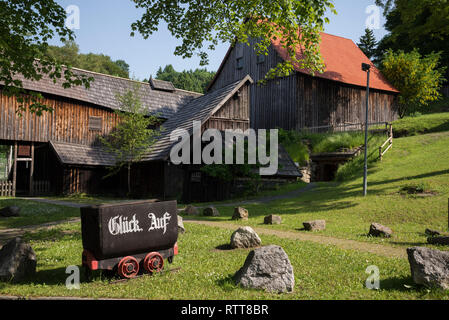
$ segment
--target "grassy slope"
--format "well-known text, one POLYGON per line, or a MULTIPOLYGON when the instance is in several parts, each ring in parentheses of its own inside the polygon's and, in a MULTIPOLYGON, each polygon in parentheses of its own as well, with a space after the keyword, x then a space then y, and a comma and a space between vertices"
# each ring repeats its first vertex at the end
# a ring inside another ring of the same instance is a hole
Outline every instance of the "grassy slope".
MULTIPOLYGON (((320 183, 314 191, 308 192, 296 199, 280 200, 263 206, 253 205, 245 207, 251 212, 249 222, 234 222, 238 224, 260 226, 266 214, 280 214, 284 221, 282 225, 269 227, 277 229, 293 230, 302 228, 302 222, 314 219, 327 219, 327 230, 320 232, 325 235, 370 242, 382 243, 404 247, 415 245, 426 245, 425 228, 447 230, 448 223, 449 165, 449 132, 438 133, 395 139, 393 149, 387 153, 382 163, 376 163, 369 168, 368 189, 368 197, 362 197, 362 177, 348 182, 338 183, 320 183), (381 239, 366 237, 371 222, 379 222, 392 228, 395 234, 391 239, 381 239), (404 185, 422 185, 427 189, 439 193, 434 197, 418 197, 398 193, 404 185)), ((232 208, 219 207, 222 217, 208 219, 228 220, 232 214, 232 208)))
POLYGON ((0 198, 0 208, 11 206, 18 206, 21 208, 20 217, 0 218, 0 229, 11 228, 16 228, 29 225, 35 225, 53 221, 64 220, 75 217, 79 217, 80 213, 79 209, 75 208, 62 207, 62 206, 47 204, 31 201, 7 198, 0 198))
POLYGON ((417 117, 407 117, 398 120, 393 123, 394 136, 408 136, 421 134, 426 133, 440 132, 445 131, 449 131, 449 112, 444 113, 435 113, 421 116, 417 117))
POLYGON ((7 295, 34 296, 68 296, 155 299, 423 299, 449 299, 449 292, 431 291, 413 286, 407 261, 403 259, 390 259, 364 253, 342 250, 332 246, 281 239, 271 236, 261 236, 264 245, 273 244, 281 245, 289 256, 295 272, 295 292, 291 294, 271 294, 256 290, 245 290, 234 285, 232 275, 243 265, 249 250, 219 250, 215 248, 229 242, 231 231, 186 223, 187 233, 179 238, 180 254, 170 268, 182 267, 179 272, 146 277, 122 283, 110 284, 108 280, 97 273, 92 283, 82 281, 80 290, 66 290, 65 285, 65 268, 70 265, 79 265, 82 249, 79 224, 61 226, 53 230, 29 235, 25 238, 30 241, 38 256, 37 274, 34 279, 18 284, 0 283, 0 294, 7 295), (365 289, 364 285, 368 275, 365 271, 371 264, 379 267, 381 280, 379 291, 365 289))

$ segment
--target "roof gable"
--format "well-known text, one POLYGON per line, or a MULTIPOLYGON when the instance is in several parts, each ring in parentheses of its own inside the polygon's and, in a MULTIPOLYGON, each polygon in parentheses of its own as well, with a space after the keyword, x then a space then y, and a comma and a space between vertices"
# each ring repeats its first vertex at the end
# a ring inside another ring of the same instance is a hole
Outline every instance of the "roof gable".
MULTIPOLYGON (((325 64, 325 73, 315 73, 315 77, 331 80, 347 84, 365 87, 367 83, 366 72, 362 71, 361 66, 364 63, 371 65, 370 88, 387 91, 398 92, 385 78, 358 46, 352 40, 325 33, 321 33, 321 39, 320 48, 322 57, 325 64)), ((272 45, 283 60, 289 59, 286 49, 281 46, 279 39, 272 41, 272 45)), ((295 71, 305 74, 311 75, 310 71, 305 69, 301 69, 298 65, 294 65, 295 71)), ((296 57, 301 59, 301 54, 299 49, 296 57)))

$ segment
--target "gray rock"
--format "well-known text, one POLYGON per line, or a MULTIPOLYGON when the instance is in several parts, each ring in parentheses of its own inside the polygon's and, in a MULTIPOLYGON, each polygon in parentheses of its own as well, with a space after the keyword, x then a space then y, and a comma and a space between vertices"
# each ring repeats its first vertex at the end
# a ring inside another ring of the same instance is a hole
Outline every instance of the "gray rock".
POLYGON ((232 217, 232 220, 248 220, 249 214, 247 209, 241 207, 237 207, 234 209, 234 213, 232 217))
POLYGON ((425 232, 425 234, 433 237, 434 236, 438 236, 442 234, 439 231, 430 229, 426 229, 425 232))
POLYGON ((220 214, 218 210, 215 207, 211 206, 206 208, 203 210, 203 215, 205 216, 209 216, 216 217, 220 216, 220 214))
POLYGON ((182 233, 181 234, 185 233, 185 228, 183 223, 183 219, 182 217, 178 215, 177 217, 178 219, 178 233, 182 233))
POLYGON ((231 248, 250 248, 257 247, 261 245, 261 240, 260 238, 254 230, 250 227, 241 227, 234 232, 231 237, 230 244, 231 248))
POLYGON ((5 281, 13 280, 16 281, 20 281, 35 274, 36 270, 36 256, 31 246, 25 243, 19 238, 14 238, 2 247, 0 251, 0 280, 5 281))
POLYGON ((372 223, 370 227, 369 233, 368 235, 375 237, 381 237, 390 238, 393 233, 393 231, 389 228, 378 223, 372 223))
POLYGON ((433 237, 429 237, 427 240, 427 241, 429 244, 442 245, 449 245, 449 236, 437 236, 433 237))
POLYGON ((10 206, 0 209, 0 217, 16 217, 20 216, 20 208, 16 206, 10 206))
POLYGON ((184 209, 183 213, 186 215, 191 216, 196 216, 200 214, 198 208, 195 207, 191 205, 189 205, 184 209))
POLYGON ((423 247, 414 247, 407 249, 408 258, 411 269, 411 274, 415 283, 429 287, 433 287, 440 288, 445 290, 449 290, 449 252, 446 252, 423 247))
POLYGON ((280 216, 276 215, 269 215, 264 218, 264 224, 281 224, 282 222, 282 218, 280 216))
POLYGON ((294 288, 295 281, 293 272, 293 268, 286 253, 280 246, 271 245, 260 248, 254 250, 249 253, 243 266, 234 276, 235 284, 239 284, 245 288, 262 289, 271 292, 277 293, 292 292, 294 288))
POLYGON ((304 222, 303 225, 306 231, 321 231, 326 229, 326 221, 324 220, 316 220, 312 221, 304 222))

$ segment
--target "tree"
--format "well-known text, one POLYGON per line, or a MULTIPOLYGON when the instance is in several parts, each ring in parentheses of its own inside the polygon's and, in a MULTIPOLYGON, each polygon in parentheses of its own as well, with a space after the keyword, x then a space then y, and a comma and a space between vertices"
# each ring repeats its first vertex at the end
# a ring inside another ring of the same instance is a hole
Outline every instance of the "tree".
POLYGON ((400 92, 398 104, 398 113, 401 118, 420 107, 427 106, 429 102, 438 100, 441 96, 440 89, 444 81, 443 75, 446 68, 438 68, 439 62, 441 55, 438 53, 433 53, 423 57, 416 49, 409 53, 402 51, 395 52, 388 50, 384 57, 381 70, 391 84, 397 88, 400 92))
POLYGON ((74 67, 91 71, 125 78, 129 78, 129 65, 123 60, 113 61, 109 56, 102 54, 93 54, 95 53, 83 54, 79 53, 79 46, 73 41, 66 41, 62 47, 56 46, 49 46, 45 54, 59 63, 66 65, 70 67, 74 67))
POLYGON ((377 48, 377 43, 374 34, 372 30, 368 28, 365 29, 365 33, 360 39, 358 45, 359 47, 369 59, 371 59, 375 56, 377 48))
POLYGON ((208 62, 208 55, 204 49, 214 50, 220 42, 232 43, 237 42, 249 44, 250 39, 260 39, 254 47, 258 55, 267 54, 272 39, 278 40, 288 53, 289 59, 280 63, 266 74, 266 78, 272 78, 289 75, 294 69, 294 64, 314 72, 323 72, 324 66, 319 50, 320 32, 329 20, 326 16, 327 10, 336 13, 331 0, 294 0, 260 1, 237 0, 233 1, 203 0, 183 0, 179 1, 163 0, 133 0, 138 8, 144 8, 145 12, 139 20, 132 24, 132 35, 138 32, 147 38, 158 30, 158 26, 161 22, 165 21, 171 34, 183 42, 176 47, 174 54, 190 59, 195 53, 201 60, 200 64, 205 66, 208 62), (301 54, 296 54, 299 49, 301 54))
POLYGON ((449 34, 449 2, 445 0, 376 0, 377 4, 383 6, 386 19, 385 27, 389 32, 379 43, 377 57, 380 61, 385 52, 389 49, 396 51, 401 50, 409 52, 416 48, 422 55, 427 55, 433 52, 441 52, 441 65, 446 67, 446 79, 449 75, 449 41, 447 41, 449 34))
POLYGON ((57 36, 61 41, 74 40, 74 33, 65 26, 66 13, 64 9, 53 0, 36 1, 32 0, 18 0, 12 1, 0 0, 0 81, 3 85, 3 93, 11 96, 15 95, 20 104, 19 113, 26 109, 24 102, 23 94, 26 93, 30 96, 29 110, 39 115, 44 111, 52 111, 51 107, 43 105, 38 101, 43 97, 39 94, 32 92, 28 93, 24 90, 22 81, 16 77, 20 74, 27 79, 38 81, 45 75, 49 76, 55 82, 59 79, 63 79, 62 86, 66 88, 73 86, 84 85, 87 89, 93 78, 73 73, 70 68, 65 68, 58 62, 45 55, 49 40, 57 36))
POLYGON ((175 70, 172 65, 166 65, 163 70, 160 66, 156 74, 156 79, 161 80, 168 81, 172 82, 175 87, 181 89, 195 92, 204 93, 208 84, 210 83, 215 75, 215 72, 209 71, 206 69, 185 70, 181 72, 175 70))
POLYGON ((150 129, 158 124, 158 118, 154 115, 148 115, 140 99, 140 84, 135 84, 133 90, 129 90, 123 95, 117 94, 116 97, 120 105, 120 110, 116 111, 120 120, 118 124, 108 136, 99 138, 104 147, 115 156, 116 164, 110 168, 111 172, 108 176, 115 174, 125 167, 127 170, 128 195, 131 195, 131 173, 132 165, 140 161, 146 152, 151 151, 151 147, 155 142, 161 129, 150 129))

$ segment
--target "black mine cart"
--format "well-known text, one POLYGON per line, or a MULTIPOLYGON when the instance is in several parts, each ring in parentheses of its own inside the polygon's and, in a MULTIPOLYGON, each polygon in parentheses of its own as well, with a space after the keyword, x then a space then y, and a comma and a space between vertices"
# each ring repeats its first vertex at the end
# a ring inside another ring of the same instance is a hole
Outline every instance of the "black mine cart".
POLYGON ((141 271, 152 273, 162 271, 165 258, 169 263, 173 262, 174 256, 178 254, 177 240, 178 236, 177 207, 177 201, 158 202, 152 201, 138 201, 93 206, 81 208, 81 221, 83 250, 82 263, 86 269, 88 276, 92 270, 107 270, 116 271, 122 278, 134 278, 141 271))

